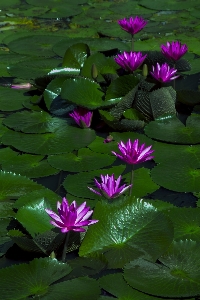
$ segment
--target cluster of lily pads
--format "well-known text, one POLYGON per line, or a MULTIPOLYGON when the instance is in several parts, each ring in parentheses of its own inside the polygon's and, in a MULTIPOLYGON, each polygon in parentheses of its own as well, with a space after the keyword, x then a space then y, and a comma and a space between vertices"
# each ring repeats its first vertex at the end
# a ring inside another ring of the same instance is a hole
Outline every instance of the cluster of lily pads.
MULTIPOLYGON (((167 298, 171 299, 185 297, 192 299, 200 294, 200 266, 199 253, 200 233, 199 200, 196 208, 177 208, 172 203, 148 199, 149 195, 157 190, 160 186, 179 192, 196 192, 195 196, 199 197, 199 150, 200 136, 198 130, 199 115, 193 111, 186 121, 180 122, 179 114, 185 107, 190 85, 184 78, 184 71, 189 70, 190 64, 181 57, 188 51, 186 44, 174 41, 161 46, 161 51, 134 52, 134 35, 144 28, 147 22, 141 17, 130 18, 118 21, 122 29, 130 33, 132 40, 132 50, 121 53, 116 49, 102 52, 92 53, 86 43, 74 44, 67 49, 61 65, 53 69, 44 76, 35 78, 33 84, 33 95, 25 104, 27 110, 9 115, 3 120, 4 132, 2 139, 3 147, 0 151, 0 161, 2 169, 0 174, 1 188, 1 252, 8 257, 14 242, 18 249, 40 256, 29 262, 0 269, 0 287, 2 298, 11 300, 28 298, 53 299, 96 299, 100 300, 116 297, 120 299, 140 299, 149 300, 167 298), (67 194, 64 198, 30 179, 59 174, 59 181, 64 187, 67 194), (158 164, 152 170, 142 167, 134 170, 133 166, 146 163, 152 159, 158 164), (122 160, 131 168, 130 172, 126 170, 126 164, 119 165, 122 160), (64 171, 70 172, 65 179, 61 176, 64 171), (76 258, 69 256, 76 252, 76 258), (116 165, 106 168, 114 163, 116 158, 116 165)), ((199 100, 194 99, 189 108, 194 109, 199 100)), ((28 86, 12 85, 14 91, 28 86)))

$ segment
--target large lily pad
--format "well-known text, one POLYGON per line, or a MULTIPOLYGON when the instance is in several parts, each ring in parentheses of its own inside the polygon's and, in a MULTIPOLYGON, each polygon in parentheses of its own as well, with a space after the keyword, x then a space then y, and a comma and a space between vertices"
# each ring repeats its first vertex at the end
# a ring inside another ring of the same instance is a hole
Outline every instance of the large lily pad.
POLYGON ((127 283, 137 290, 153 295, 163 297, 194 297, 200 294, 200 279, 199 281, 200 271, 199 246, 197 242, 190 240, 184 240, 186 241, 173 242, 167 252, 159 258, 160 264, 151 262, 141 258, 131 262, 125 266, 124 272, 124 276, 127 283))
POLYGON ((111 205, 103 202, 98 202, 95 207, 93 218, 100 221, 88 230, 87 234, 84 239, 79 251, 80 256, 90 255, 96 253, 104 253, 104 254, 108 261, 108 266, 111 268, 119 268, 123 267, 125 263, 142 256, 146 258, 155 260, 159 255, 165 251, 172 241, 173 237, 173 227, 171 221, 167 218, 150 204, 142 200, 137 199, 133 197, 127 197, 111 205))
POLYGON ((118 298, 116 299, 132 300, 130 299, 139 300, 158 300, 158 298, 145 294, 142 293, 130 287, 126 282, 123 277, 123 273, 119 273, 115 274, 111 274, 101 277, 98 281, 101 287, 109 293, 116 297, 118 298))
POLYGON ((67 100, 80 106, 85 107, 89 109, 95 109, 101 107, 105 107, 113 105, 119 102, 121 100, 119 99, 110 99, 106 101, 103 101, 102 99, 104 95, 103 91, 101 89, 100 85, 94 81, 91 80, 86 78, 76 78, 72 79, 68 79, 63 83, 61 92, 61 96, 62 98, 67 100))
POLYGON ((67 264, 62 263, 55 259, 47 258, 42 258, 38 259, 35 259, 28 264, 24 264, 16 265, 6 268, 0 270, 0 276, 3 279, 0 281, 1 297, 6 300, 11 299, 18 299, 26 297, 31 297, 35 295, 43 296, 49 292, 50 285, 54 282, 58 280, 67 275, 71 271, 71 267, 67 264))
POLYGON ((53 167, 59 169, 66 171, 73 172, 77 172, 88 171, 102 168, 106 166, 110 165, 114 162, 116 158, 113 156, 105 154, 95 153, 88 149, 83 148, 78 151, 77 155, 76 155, 72 153, 68 153, 60 155, 49 156, 48 159, 49 164, 53 167))
POLYGON ((189 116, 186 122, 186 126, 177 118, 174 116, 167 118, 161 118, 155 121, 149 123, 145 128, 145 133, 150 137, 159 140, 176 144, 196 144, 200 143, 200 116, 196 114, 191 114, 193 115, 189 116))
POLYGON ((37 155, 23 154, 21 155, 15 156, 11 159, 7 160, 6 162, 2 163, 2 169, 5 171, 9 172, 18 173, 23 176, 26 176, 31 178, 35 178, 44 177, 52 175, 57 174, 59 171, 51 166, 43 156, 37 155))
POLYGON ((47 202, 43 199, 40 200, 35 200, 31 202, 30 202, 19 209, 16 215, 16 218, 31 235, 33 237, 39 233, 43 233, 52 229, 52 225, 50 223, 50 219, 48 215, 44 209, 49 208, 47 202))
POLYGON ((66 123, 66 121, 59 118, 53 117, 49 114, 43 111, 38 112, 34 111, 33 112, 27 111, 22 111, 24 112, 19 112, 11 115, 5 119, 4 120, 4 124, 9 127, 17 131, 20 131, 26 133, 42 133, 53 132, 60 127, 64 126, 66 123))
POLYGON ((153 9, 156 10, 180 10, 187 9, 191 8, 191 4, 193 8, 194 7, 198 5, 198 2, 194 1, 196 0, 191 0, 191 2, 185 1, 184 2, 180 0, 171 0, 173 1, 164 0, 161 2, 158 0, 153 0, 149 2, 148 0, 141 0, 139 4, 147 8, 153 9))
POLYGON ((130 46, 120 41, 108 39, 109 38, 73 38, 69 39, 64 39, 56 44, 53 48, 53 51, 60 56, 63 57, 68 47, 76 43, 84 43, 88 45, 91 51, 104 51, 112 49, 119 49, 122 51, 128 51, 130 50, 130 46))
POLYGON ((37 35, 33 35, 22 38, 17 39, 9 43, 8 46, 12 51, 21 54, 23 54, 35 56, 44 56, 48 57, 49 56, 53 56, 54 52, 52 50, 53 46, 61 40, 64 38, 62 36, 48 35, 50 34, 44 35, 39 35, 41 34, 37 35))
POLYGON ((0 87, 0 110, 3 111, 11 111, 18 110, 23 108, 23 102, 26 98, 26 96, 24 96, 24 91, 16 90, 9 88, 4 87, 0 87))
POLYGON ((17 149, 25 152, 44 155, 49 154, 65 153, 77 149, 84 147, 91 143, 95 138, 95 134, 93 130, 87 129, 81 129, 70 126, 63 126, 59 128, 52 133, 38 134, 27 134, 16 132, 10 130, 6 132, 2 138, 2 142, 7 145, 11 145, 17 149))
POLYGON ((0 190, 0 200, 6 201, 4 200, 9 199, 14 199, 25 194, 34 190, 40 190, 44 189, 44 187, 23 176, 15 174, 15 173, 1 171, 0 174, 0 179, 1 183, 0 190))
POLYGON ((61 64, 61 60, 53 58, 35 58, 34 60, 31 58, 18 63, 14 64, 8 66, 8 71, 11 76, 21 78, 27 80, 33 80, 36 78, 44 76, 48 74, 53 68, 57 67, 60 62, 61 64))

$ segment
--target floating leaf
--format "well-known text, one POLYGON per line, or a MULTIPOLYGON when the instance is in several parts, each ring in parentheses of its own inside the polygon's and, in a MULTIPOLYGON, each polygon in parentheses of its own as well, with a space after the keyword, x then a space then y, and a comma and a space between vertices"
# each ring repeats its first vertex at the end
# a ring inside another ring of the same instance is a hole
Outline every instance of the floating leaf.
POLYGON ((60 127, 64 126, 66 123, 66 121, 56 117, 52 117, 51 115, 44 111, 36 112, 38 111, 29 112, 31 111, 24 111, 12 114, 5 119, 3 123, 7 126, 17 131, 21 131, 27 133, 42 133, 53 132, 60 127))
POLYGON ((9 43, 8 46, 12 51, 21 54, 23 54, 35 56, 52 56, 55 54, 52 50, 53 45, 59 42, 64 37, 60 36, 50 35, 49 34, 45 35, 33 35, 27 36, 28 37, 19 38, 9 43))
POLYGON ((199 295, 200 291, 200 282, 199 278, 200 274, 199 245, 199 244, 191 240, 184 240, 186 241, 173 242, 167 252, 159 258, 160 264, 154 263, 144 259, 140 258, 127 264, 124 270, 124 275, 125 279, 129 285, 138 290, 153 295, 163 297, 194 297, 199 295))
POLYGON ((14 64, 8 66, 8 71, 11 76, 21 78, 27 80, 33 80, 36 78, 44 76, 48 74, 52 69, 57 67, 60 62, 61 64, 61 60, 53 58, 34 58, 34 60, 31 58, 27 59, 27 60, 14 64))
POLYGON ((19 209, 20 208, 23 206, 25 206, 32 203, 34 201, 42 201, 42 199, 45 199, 50 205, 53 210, 56 210, 57 208, 57 201, 60 201, 61 203, 61 198, 59 195, 48 189, 44 188, 45 189, 41 190, 30 191, 19 198, 15 201, 14 206, 14 207, 19 209))
POLYGON ((71 46, 66 50, 63 60, 62 66, 64 67, 75 68, 79 69, 82 67, 83 67, 85 61, 89 55, 89 48, 87 44, 82 43, 78 43, 71 46))
POLYGON ((96 280, 91 278, 85 277, 79 277, 81 278, 77 278, 59 283, 52 285, 49 287, 49 291, 46 296, 41 297, 45 300, 53 300, 55 299, 60 300, 67 299, 80 300, 97 299, 100 294, 100 289, 98 284, 96 280))
POLYGON ((41 190, 45 188, 43 186, 36 183, 29 179, 24 176, 18 175, 14 173, 1 171, 0 174, 0 180, 1 184, 0 189, 0 200, 6 201, 5 200, 5 199, 16 198, 34 190, 41 190))
POLYGON ((48 293, 50 288, 49 286, 54 282, 60 279, 68 274, 72 270, 67 263, 61 263, 55 259, 47 258, 33 259, 29 264, 24 264, 16 265, 6 268, 0 270, 0 277, 2 278, 0 282, 1 295, 2 299, 18 299, 28 297, 43 296, 48 293))
POLYGON ((173 0, 169 2, 168 0, 164 0, 161 2, 158 0, 153 0, 150 2, 147 0, 142 0, 141 2, 140 0, 140 5, 144 6, 144 7, 156 10, 171 10, 171 11, 175 10, 179 10, 188 9, 192 6, 193 7, 197 6, 198 4, 195 0, 191 0, 191 3, 189 3, 186 1, 182 2, 181 0, 173 0))
POLYGON ((181 207, 183 208, 172 208, 165 212, 170 217, 173 222, 174 226, 174 238, 177 240, 183 239, 194 240, 198 242, 200 242, 200 220, 199 209, 191 208, 185 208, 181 207))
POLYGON ((75 106, 70 103, 67 103, 67 101, 63 100, 62 103, 58 104, 58 97, 60 96, 61 90, 63 84, 66 79, 65 75, 64 77, 59 77, 52 80, 47 86, 44 92, 44 99, 47 109, 51 111, 55 107, 58 105, 59 105, 58 109, 62 110, 66 110, 64 111, 67 112, 71 110, 73 110, 74 107, 75 106))
POLYGON ((52 229, 52 225, 50 223, 50 219, 48 215, 44 209, 49 208, 47 202, 43 199, 38 201, 38 200, 30 202, 26 205, 20 208, 17 213, 16 215, 16 219, 21 223, 32 236, 33 237, 39 233, 43 233, 47 231, 52 229))
POLYGON ((142 293, 130 287, 126 282, 123 277, 123 273, 117 273, 115 274, 111 274, 101 277, 98 281, 101 287, 109 293, 116 297, 118 298, 116 299, 122 299, 126 300, 130 299, 139 300, 158 300, 158 298, 145 294, 142 293))
POLYGON ((7 145, 11 145, 17 149, 25 152, 44 155, 49 154, 65 153, 76 149, 81 148, 86 146, 94 140, 95 134, 93 130, 87 129, 81 129, 70 126, 63 126, 52 133, 38 134, 26 134, 18 132, 11 131, 7 131, 4 135, 2 139, 3 143, 7 145))
POLYGON ((24 96, 24 91, 15 90, 10 88, 2 87, 0 87, 0 110, 3 111, 11 111, 18 110, 23 108, 23 101, 25 100, 26 96, 24 96))
POLYGON ((170 118, 162 119, 151 122, 145 127, 145 133, 150 137, 159 140, 167 142, 169 142, 177 144, 195 144, 200 143, 200 125, 199 119, 200 121, 200 116, 196 114, 192 114, 192 115, 188 117, 186 122, 186 126, 176 117, 175 116, 170 118))
POLYGON ((59 169, 66 171, 73 172, 89 171, 102 168, 106 166, 110 165, 114 162, 116 158, 110 155, 95 153, 88 149, 83 148, 79 150, 77 155, 76 155, 72 153, 68 153, 61 155, 49 156, 48 159, 49 164, 53 167, 59 169))
POLYGON ((152 205, 134 197, 127 197, 121 200, 114 200, 112 205, 102 202, 98 202, 95 207, 93 218, 100 221, 91 229, 90 227, 79 250, 80 256, 91 255, 95 253, 103 253, 107 259, 109 268, 122 268, 125 263, 138 257, 143 256, 147 258, 153 257, 154 261, 161 253, 163 253, 170 244, 173 238, 173 229, 171 221, 162 214, 158 212, 152 205))
POLYGON ((90 51, 104 51, 112 49, 119 49, 123 51, 128 51, 130 50, 130 46, 126 44, 121 41, 113 40, 106 38, 71 38, 66 39, 66 38, 56 44, 53 48, 54 52, 60 56, 63 57, 67 48, 72 45, 76 43, 84 43, 88 45, 90 49, 90 51))
POLYGON ((95 82, 91 80, 84 78, 78 78, 74 79, 67 79, 64 83, 62 87, 61 96, 64 99, 66 99, 80 106, 85 107, 89 109, 95 109, 104 105, 105 103, 102 99, 102 98, 104 94, 100 89, 100 85, 95 82))

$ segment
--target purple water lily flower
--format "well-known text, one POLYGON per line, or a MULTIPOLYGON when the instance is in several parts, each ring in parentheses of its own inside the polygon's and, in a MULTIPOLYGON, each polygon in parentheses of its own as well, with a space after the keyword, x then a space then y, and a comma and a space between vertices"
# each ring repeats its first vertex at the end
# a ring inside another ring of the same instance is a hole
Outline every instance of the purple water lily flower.
POLYGON ((153 71, 149 73, 155 78, 155 79, 161 82, 168 82, 175 79, 179 77, 179 75, 174 76, 177 71, 177 69, 171 68, 170 67, 167 63, 165 63, 161 65, 158 62, 155 68, 153 65, 152 68, 153 71))
POLYGON ((119 196, 132 186, 132 184, 127 186, 125 184, 121 186, 120 185, 121 180, 121 176, 117 177, 119 178, 115 180, 114 174, 110 175, 112 176, 107 175, 105 176, 101 175, 101 177, 102 183, 100 183, 95 179, 94 179, 96 187, 100 190, 98 191, 97 191, 92 188, 88 187, 91 191, 101 196, 103 196, 107 198, 108 199, 115 198, 119 196))
POLYGON ((77 107, 73 112, 69 114, 79 126, 83 128, 87 128, 90 127, 92 119, 93 113, 87 109, 82 107, 77 107))
POLYGON ((168 41, 166 45, 161 45, 161 50, 163 54, 166 58, 171 59, 175 62, 176 61, 180 59, 188 50, 188 48, 186 44, 182 44, 178 41, 172 41, 171 43, 169 42, 168 41))
POLYGON ((135 18, 131 17, 128 19, 125 18, 118 21, 118 23, 121 27, 122 29, 126 31, 132 35, 133 35, 139 32, 146 26, 147 22, 141 17, 136 16, 135 18))
POLYGON ((128 143, 123 143, 122 140, 119 144, 118 142, 118 147, 121 153, 121 154, 115 153, 117 152, 112 151, 112 153, 124 161, 129 164, 136 164, 141 163, 154 158, 155 157, 150 155, 155 151, 150 149, 152 148, 152 145, 145 148, 146 146, 145 144, 139 145, 139 140, 137 139, 133 142, 132 143, 130 139, 126 142, 128 143))
POLYGON ((71 231, 85 232, 86 230, 81 227, 91 225, 99 221, 97 220, 88 220, 88 218, 92 215, 93 211, 89 209, 91 208, 86 206, 86 202, 83 203, 79 206, 77 206, 76 201, 73 201, 69 206, 67 199, 65 198, 64 197, 61 204, 58 200, 57 205, 58 214, 57 215, 54 211, 47 209, 45 209, 45 210, 53 220, 50 221, 51 224, 61 229, 61 232, 64 233, 71 231))
POLYGON ((144 55, 140 52, 123 52, 123 53, 118 55, 118 56, 114 58, 115 62, 121 66, 121 67, 127 71, 133 72, 134 71, 141 66, 143 62, 147 56, 148 55, 144 55))

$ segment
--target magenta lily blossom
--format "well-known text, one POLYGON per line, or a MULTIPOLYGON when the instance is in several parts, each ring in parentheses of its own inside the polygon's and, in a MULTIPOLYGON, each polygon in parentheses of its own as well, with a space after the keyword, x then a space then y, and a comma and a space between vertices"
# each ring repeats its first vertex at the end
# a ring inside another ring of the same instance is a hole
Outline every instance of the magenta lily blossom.
POLYGON ((89 209, 91 208, 86 206, 86 202, 83 203, 79 206, 77 206, 76 201, 73 201, 69 206, 67 199, 65 198, 64 197, 61 204, 58 200, 57 205, 58 214, 57 215, 54 211, 47 209, 45 209, 45 210, 53 220, 50 221, 51 224, 59 228, 60 228, 62 233, 66 233, 70 231, 85 232, 86 230, 81 227, 85 226, 88 226, 98 222, 98 220, 88 220, 88 218, 92 215, 93 211, 89 209))
POLYGON ((141 17, 136 16, 135 18, 131 17, 128 19, 125 18, 118 21, 118 23, 121 27, 122 29, 126 31, 132 35, 133 35, 139 32, 146 26, 147 22, 141 17))
POLYGON ((125 52, 121 54, 114 58, 115 62, 121 66, 121 67, 127 71, 133 72, 134 71, 141 66, 141 65, 145 59, 147 55, 142 56, 142 53, 140 52, 125 52))
POLYGON ((119 144, 118 142, 118 147, 121 153, 121 154, 115 153, 117 152, 112 151, 112 153, 124 161, 129 164, 138 164, 154 158, 155 157, 150 155, 155 151, 150 149, 152 148, 152 145, 146 148, 145 149, 145 144, 139 145, 139 140, 137 139, 133 142, 132 143, 130 139, 126 142, 128 143, 123 143, 122 140, 119 144))
POLYGON ((178 41, 172 41, 171 43, 169 42, 168 41, 166 45, 161 45, 161 50, 164 56, 169 59, 172 59, 174 62, 180 59, 188 50, 188 48, 186 44, 182 44, 178 41))
POLYGON ((77 107, 73 112, 69 114, 79 126, 83 128, 87 128, 90 127, 92 119, 93 113, 85 108, 81 107, 77 107))
POLYGON ((161 82, 168 82, 175 79, 179 77, 179 75, 174 76, 177 71, 177 69, 171 68, 170 67, 167 63, 165 63, 161 65, 158 62, 155 68, 153 65, 152 68, 153 71, 149 73, 155 78, 155 79, 161 82))
POLYGON ((90 190, 98 195, 106 197, 108 199, 115 198, 119 196, 132 186, 132 184, 127 186, 125 184, 121 186, 120 185, 121 180, 121 176, 117 177, 119 178, 115 180, 114 174, 110 175, 112 176, 107 175, 105 176, 101 175, 101 177, 102 183, 100 183, 95 179, 94 179, 96 187, 100 190, 98 191, 97 191, 92 188, 88 187, 90 190))

